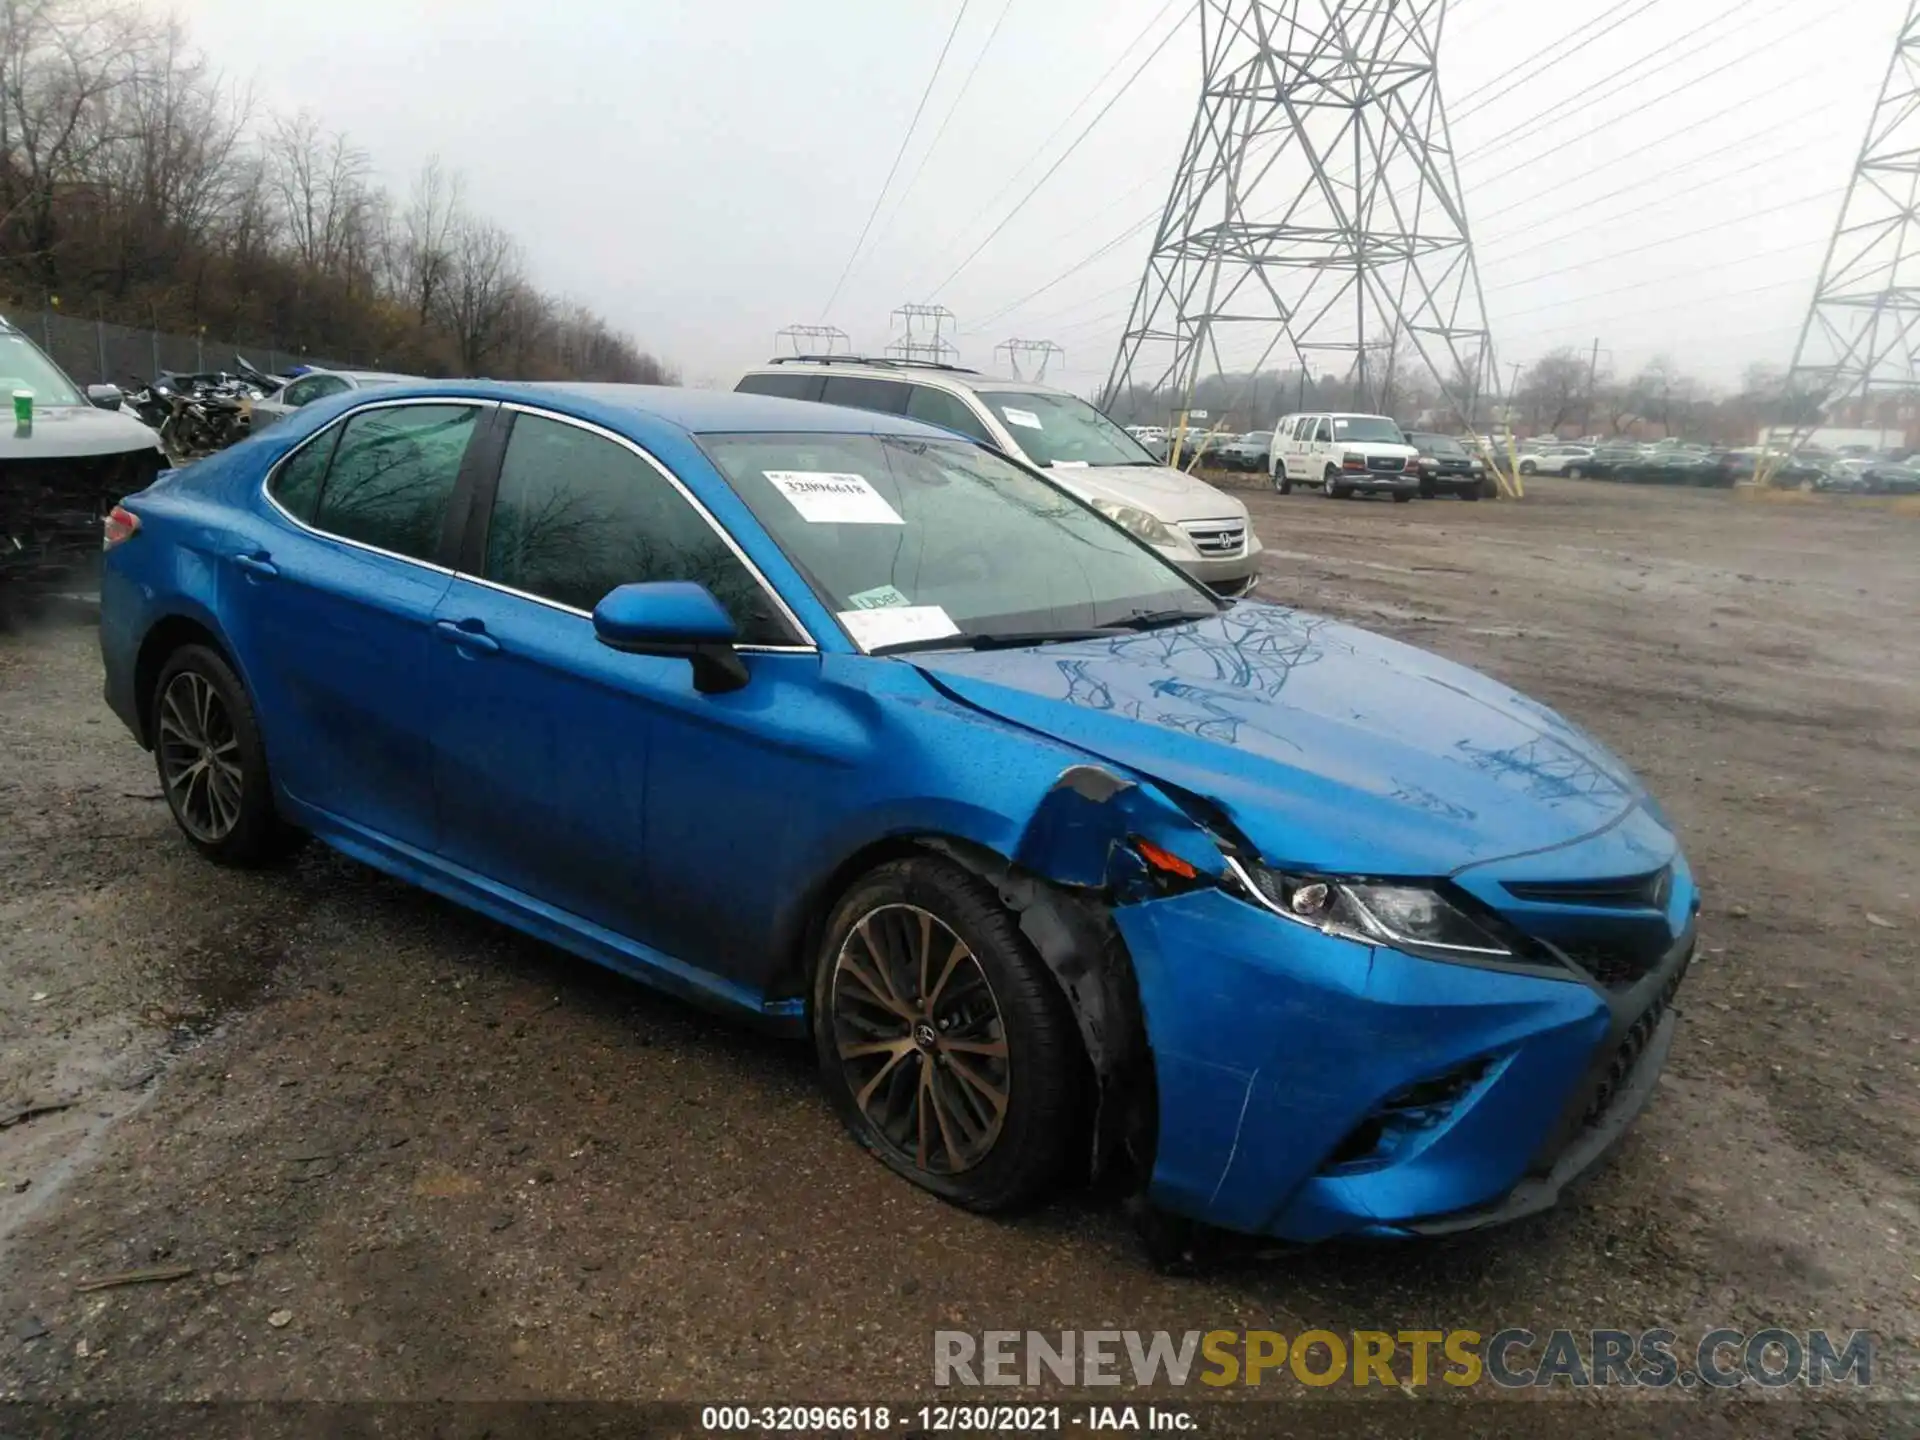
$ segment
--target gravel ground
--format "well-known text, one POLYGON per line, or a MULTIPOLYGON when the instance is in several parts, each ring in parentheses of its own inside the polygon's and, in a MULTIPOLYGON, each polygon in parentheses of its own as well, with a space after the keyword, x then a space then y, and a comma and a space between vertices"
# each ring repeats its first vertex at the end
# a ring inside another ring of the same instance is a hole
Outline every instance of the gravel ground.
MULTIPOLYGON (((934 1329, 1474 1328, 1869 1329, 1879 1338, 1878 1405, 1625 1403, 1589 1393, 1557 1408, 1553 1424, 1599 1433, 1755 1433, 1893 1433, 1912 1422, 1920 1305, 1920 1009, 1913 968, 1920 951, 1920 520, 1884 511, 1540 480, 1524 504, 1368 503, 1247 491, 1268 550, 1261 595, 1354 620, 1474 664, 1560 707, 1634 762, 1675 816, 1707 895, 1701 960, 1682 994, 1683 1025, 1659 1096, 1612 1162, 1551 1213, 1501 1231, 1441 1243, 1219 1256, 1192 1277, 1155 1273, 1112 1204, 1080 1196, 1009 1224, 964 1215, 901 1183, 845 1141, 812 1083, 810 1055, 659 997, 314 847, 280 871, 240 875, 205 866, 175 836, 146 757, 102 706, 92 634, 68 623, 0 639, 0 1398, 40 1400, 893 1400, 928 1397, 934 1329), (148 1265, 192 1267, 173 1281, 82 1293, 80 1281, 148 1265)), ((1415 1406, 1263 1407, 1248 1433, 1322 1432, 1336 1413, 1393 1429, 1415 1406)), ((1445 1406, 1450 1423, 1498 1430, 1512 1405, 1445 1406)), ((1251 1412, 1207 1410, 1202 1428, 1224 1433, 1251 1412)))

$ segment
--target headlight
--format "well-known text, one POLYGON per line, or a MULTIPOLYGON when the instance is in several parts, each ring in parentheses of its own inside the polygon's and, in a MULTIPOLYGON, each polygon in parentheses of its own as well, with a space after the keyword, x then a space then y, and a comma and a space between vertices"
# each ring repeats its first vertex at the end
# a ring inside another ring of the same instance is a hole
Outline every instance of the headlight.
POLYGON ((1184 537, 1163 522, 1142 509, 1102 498, 1095 498, 1090 502, 1095 509, 1136 537, 1154 546, 1185 549, 1184 537))
POLYGON ((1514 958, 1511 947, 1430 884, 1364 881, 1291 874, 1229 858, 1228 867, 1252 900, 1280 916, 1339 937, 1387 947, 1424 958, 1459 961, 1514 958))

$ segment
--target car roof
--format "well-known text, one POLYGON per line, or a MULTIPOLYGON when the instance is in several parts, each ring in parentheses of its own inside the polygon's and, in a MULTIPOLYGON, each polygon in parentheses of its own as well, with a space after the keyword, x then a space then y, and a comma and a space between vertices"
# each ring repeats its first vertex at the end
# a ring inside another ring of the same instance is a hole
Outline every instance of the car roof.
POLYGON ((909 383, 929 383, 973 391, 1014 389, 1026 392, 1070 396, 1072 392, 1037 382, 986 374, 961 367, 866 357, 783 357, 745 372, 754 375, 773 374, 798 371, 853 375, 865 378, 883 378, 909 383))
POLYGON ((418 375, 399 372, 388 372, 356 369, 324 372, 341 375, 357 380, 379 380, 399 383, 404 382, 420 381, 426 378, 418 375))
POLYGON ((822 403, 729 391, 594 382, 410 381, 379 393, 383 403, 415 396, 465 398, 538 404, 623 432, 665 427, 688 434, 755 433, 884 434, 953 441, 954 432, 904 417, 822 403))

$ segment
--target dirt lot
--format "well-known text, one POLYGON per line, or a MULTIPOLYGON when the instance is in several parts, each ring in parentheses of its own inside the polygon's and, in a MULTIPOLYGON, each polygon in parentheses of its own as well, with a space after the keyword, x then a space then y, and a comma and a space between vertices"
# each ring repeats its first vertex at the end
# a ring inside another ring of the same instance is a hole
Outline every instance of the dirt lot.
MULTIPOLYGON (((900 1400, 927 1396, 934 1328, 1476 1328, 1869 1328, 1879 1337, 1878 1393, 1920 1399, 1920 1086, 1920 516, 1537 480, 1525 504, 1371 503, 1249 492, 1268 551, 1262 595, 1368 624, 1482 668, 1564 709, 1635 763, 1677 819, 1707 894, 1701 962, 1681 996, 1685 1020, 1659 1097, 1610 1165, 1549 1216, 1447 1243, 1229 1257, 1183 1279, 1150 1270, 1117 1209, 1078 1198, 1012 1224, 965 1216, 900 1183, 845 1142, 811 1082, 811 1058, 641 990, 316 848, 280 873, 241 875, 206 867, 175 836, 145 756, 103 708, 91 633, 71 625, 0 639, 0 1298, 0 1398, 900 1400), (172 1282, 80 1294, 89 1277, 160 1264, 193 1268, 172 1282)), ((1688 1433, 1752 1433, 1760 1419, 1839 1433, 1894 1433, 1900 1407, 1708 1406, 1667 1392, 1688 1433)), ((1586 1397, 1552 1423, 1644 1434, 1651 1411, 1586 1397)))

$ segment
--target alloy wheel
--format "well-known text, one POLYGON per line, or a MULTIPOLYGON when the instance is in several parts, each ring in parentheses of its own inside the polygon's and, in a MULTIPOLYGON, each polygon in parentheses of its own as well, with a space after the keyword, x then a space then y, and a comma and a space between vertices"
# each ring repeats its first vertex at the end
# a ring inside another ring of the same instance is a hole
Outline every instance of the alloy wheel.
POLYGON ((917 906, 898 903, 879 906, 854 923, 836 957, 829 999, 834 1042, 848 1090, 876 1139, 900 1160, 932 1174, 959 1174, 980 1164, 993 1149, 1005 1121, 1012 1084, 1006 1029, 985 971, 969 946, 938 918, 917 906))
POLYGON ((210 680, 192 670, 182 670, 169 681, 158 702, 157 742, 162 779, 176 817, 192 837, 206 844, 217 844, 231 833, 240 820, 243 779, 239 741, 224 702, 210 680))

